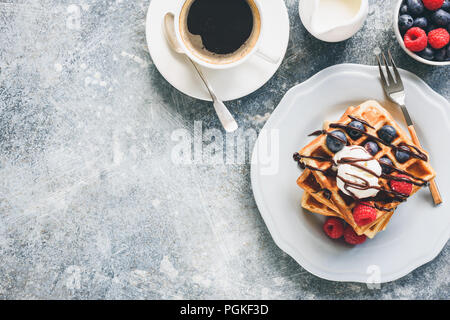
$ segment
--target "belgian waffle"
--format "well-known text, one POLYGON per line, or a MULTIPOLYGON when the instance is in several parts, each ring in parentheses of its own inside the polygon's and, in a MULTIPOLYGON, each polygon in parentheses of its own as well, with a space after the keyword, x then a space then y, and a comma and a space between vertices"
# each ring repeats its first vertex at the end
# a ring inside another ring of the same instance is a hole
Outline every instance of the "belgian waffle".
MULTIPOLYGON (((325 191, 321 189, 321 187, 316 180, 311 170, 308 171, 300 176, 297 182, 305 191, 303 195, 301 205, 310 212, 326 216, 331 216, 338 217, 345 220, 345 217, 340 214, 338 209, 329 198, 324 195, 325 191)), ((380 231, 384 230, 394 211, 392 211, 381 215, 372 223, 363 227, 358 227, 360 233, 372 238, 380 231)))
MULTIPOLYGON (((334 204, 330 198, 324 195, 325 191, 321 188, 311 170, 305 170, 305 173, 301 175, 297 181, 297 184, 305 190, 302 199, 302 207, 311 212, 327 216, 334 216, 346 220, 346 217, 341 214, 338 208, 334 204)), ((378 232, 383 230, 385 226, 385 222, 389 220, 395 209, 389 212, 378 211, 376 220, 372 223, 362 227, 358 226, 354 227, 360 234, 364 234, 371 238, 373 238, 378 232)))
MULTIPOLYGON (((331 170, 332 162, 308 158, 313 157, 324 159, 332 159, 335 154, 328 149, 326 142, 326 136, 335 130, 340 130, 347 135, 348 144, 362 146, 369 140, 377 143, 380 151, 373 157, 377 160, 385 156, 393 162, 394 172, 402 173, 409 176, 414 184, 411 195, 418 191, 421 186, 435 177, 435 173, 428 160, 428 155, 421 147, 414 145, 405 132, 396 122, 390 114, 375 101, 368 101, 357 107, 349 107, 339 121, 332 123, 325 123, 323 130, 316 132, 318 136, 298 152, 301 157, 300 163, 305 170, 296 183, 318 201, 333 211, 339 213, 342 218, 355 229, 355 232, 361 235, 375 226, 379 226, 388 221, 393 212, 403 199, 392 197, 370 199, 369 203, 375 207, 377 214, 377 219, 371 224, 361 227, 356 224, 353 218, 352 211, 356 201, 338 189, 336 182, 336 178, 328 174, 331 170), (353 140, 345 131, 346 126, 355 119, 365 123, 365 131, 359 139, 353 140), (377 132, 383 125, 390 125, 396 129, 397 137, 389 144, 385 143, 378 137, 377 132), (410 159, 401 164, 396 158, 394 154, 396 148, 406 148, 410 149, 410 159)), ((379 192, 391 196, 394 191, 389 187, 389 181, 393 175, 381 176, 379 182, 384 191, 379 192)))
MULTIPOLYGON (((302 198, 301 202, 301 206, 312 213, 318 214, 330 217, 334 217, 343 218, 340 214, 334 211, 319 201, 313 196, 307 192, 304 192, 302 198)), ((384 230, 387 224, 394 212, 390 212, 389 214, 384 216, 380 219, 379 219, 377 223, 371 226, 371 227, 364 231, 364 233, 367 237, 372 238, 379 232, 384 230)))

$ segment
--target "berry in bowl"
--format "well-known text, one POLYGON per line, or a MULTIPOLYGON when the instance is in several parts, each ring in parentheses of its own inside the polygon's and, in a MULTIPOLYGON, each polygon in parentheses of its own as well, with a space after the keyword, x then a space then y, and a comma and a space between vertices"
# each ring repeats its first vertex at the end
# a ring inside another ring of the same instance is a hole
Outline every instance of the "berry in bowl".
POLYGON ((431 65, 450 65, 450 0, 400 0, 397 5, 394 12, 394 28, 396 36, 401 46, 408 55, 420 62, 431 65))

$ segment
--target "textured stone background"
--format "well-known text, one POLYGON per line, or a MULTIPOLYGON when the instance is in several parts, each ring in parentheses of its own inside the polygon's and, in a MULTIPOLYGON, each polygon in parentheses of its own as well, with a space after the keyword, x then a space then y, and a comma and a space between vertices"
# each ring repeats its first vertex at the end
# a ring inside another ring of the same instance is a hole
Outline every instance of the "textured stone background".
MULTIPOLYGON (((362 284, 328 282, 309 274, 274 244, 255 205, 250 186, 249 165, 201 165, 177 166, 170 161, 172 131, 183 127, 192 133, 195 120, 203 120, 203 128, 221 128, 210 104, 195 100, 176 91, 160 76, 148 53, 144 30, 145 16, 149 1, 11 0, 0 3, 0 298, 115 299, 233 298, 342 299, 450 298, 450 248, 448 244, 435 260, 396 282, 383 285, 380 290, 370 290, 362 284)), ((374 64, 373 53, 378 48, 391 48, 399 65, 419 75, 435 90, 448 99, 450 95, 449 68, 435 68, 417 63, 405 55, 396 43, 391 26, 391 12, 394 1, 371 1, 370 15, 363 30, 350 40, 337 44, 326 44, 312 38, 303 27, 297 13, 297 0, 287 0, 291 25, 290 43, 284 62, 276 74, 264 87, 247 97, 227 104, 243 128, 259 130, 289 87, 307 79, 325 67, 344 62, 374 64)))

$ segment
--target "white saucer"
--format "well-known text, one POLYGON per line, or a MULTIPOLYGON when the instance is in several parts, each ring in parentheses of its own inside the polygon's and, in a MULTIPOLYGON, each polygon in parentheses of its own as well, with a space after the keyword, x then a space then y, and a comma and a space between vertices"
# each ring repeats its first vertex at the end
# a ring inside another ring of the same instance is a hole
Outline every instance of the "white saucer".
MULTIPOLYGON (((265 29, 262 36, 261 43, 261 48, 270 48, 272 55, 281 57, 280 62, 276 65, 267 62, 256 56, 252 56, 248 61, 232 69, 222 70, 214 70, 203 68, 219 98, 225 101, 237 99, 254 92, 262 86, 272 77, 279 67, 286 52, 289 38, 289 19, 286 7, 283 0, 264 1, 264 9, 271 13, 265 15, 265 29)), ((173 12, 178 0, 152 0, 147 13, 146 26, 146 37, 150 54, 155 65, 164 78, 178 90, 192 97, 203 100, 211 100, 209 95, 204 85, 193 68, 182 55, 174 53, 169 47, 164 37, 162 27, 164 15, 169 11, 173 12)))
POLYGON ((349 105, 357 105, 367 100, 377 100, 388 109, 399 124, 405 124, 400 109, 385 101, 377 67, 348 64, 343 64, 324 69, 310 79, 290 89, 272 114, 261 132, 278 133, 278 149, 270 145, 261 133, 255 146, 263 150, 277 150, 272 157, 263 159, 260 163, 252 163, 251 170, 252 187, 258 208, 273 238, 279 247, 294 258, 304 268, 317 276, 334 281, 385 282, 396 280, 435 258, 450 238, 450 168, 449 164, 450 145, 446 139, 450 134, 450 105, 447 100, 435 92, 423 81, 412 73, 401 70, 401 75, 406 91, 406 105, 415 122, 416 130, 425 149, 429 152, 431 163, 438 175, 436 179, 445 202, 435 208, 428 189, 424 188, 397 209, 385 231, 381 232, 373 239, 368 239, 363 245, 352 247, 340 241, 331 241, 322 230, 323 217, 303 210, 300 205, 302 190, 297 186, 296 181, 301 172, 291 156, 311 139, 306 135, 322 127, 323 120, 338 119, 349 105))

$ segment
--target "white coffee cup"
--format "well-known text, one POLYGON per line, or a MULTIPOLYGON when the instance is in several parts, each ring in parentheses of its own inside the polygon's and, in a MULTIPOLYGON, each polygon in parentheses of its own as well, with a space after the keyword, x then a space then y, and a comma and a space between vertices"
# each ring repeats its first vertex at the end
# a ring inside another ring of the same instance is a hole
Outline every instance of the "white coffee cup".
POLYGON ((256 55, 268 62, 275 64, 279 63, 280 57, 274 57, 269 53, 261 49, 262 45, 261 41, 264 30, 264 15, 270 13, 265 13, 262 8, 261 0, 246 0, 253 12, 253 17, 256 22, 252 31, 252 35, 250 36, 251 42, 244 45, 243 52, 231 59, 222 58, 219 54, 215 58, 208 59, 197 50, 190 45, 185 33, 186 27, 185 25, 190 7, 195 0, 183 0, 185 1, 180 1, 174 13, 175 19, 175 31, 177 39, 187 56, 197 64, 207 68, 216 69, 229 69, 237 66, 248 60, 252 55, 256 55), (256 27, 260 30, 255 30, 256 27))

